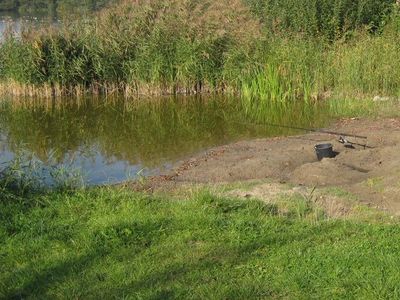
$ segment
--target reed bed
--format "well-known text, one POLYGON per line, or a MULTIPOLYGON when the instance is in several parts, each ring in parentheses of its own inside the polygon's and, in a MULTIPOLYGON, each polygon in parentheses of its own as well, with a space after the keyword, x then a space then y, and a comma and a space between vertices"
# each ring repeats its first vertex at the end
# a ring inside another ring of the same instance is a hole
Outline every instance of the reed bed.
POLYGON ((127 97, 209 93, 233 93, 242 95, 248 105, 263 105, 263 101, 283 102, 299 100, 313 102, 335 95, 372 97, 376 95, 400 95, 400 85, 400 20, 398 9, 392 0, 378 1, 370 0, 348 1, 341 0, 331 1, 318 0, 314 3, 311 12, 301 15, 309 7, 298 7, 297 2, 286 0, 281 2, 248 0, 223 1, 143 0, 139 1, 126 1, 97 13, 91 20, 79 20, 73 23, 65 21, 62 28, 26 29, 20 39, 10 33, 0 45, 0 94, 49 97, 70 95, 81 96, 88 94, 122 94, 127 97))

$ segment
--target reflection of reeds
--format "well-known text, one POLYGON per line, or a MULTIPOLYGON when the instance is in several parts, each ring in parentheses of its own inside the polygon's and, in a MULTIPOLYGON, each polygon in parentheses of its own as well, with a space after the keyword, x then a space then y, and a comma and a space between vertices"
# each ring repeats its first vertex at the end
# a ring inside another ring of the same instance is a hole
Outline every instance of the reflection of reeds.
POLYGON ((199 98, 195 97, 153 99, 149 101, 125 101, 120 98, 110 97, 106 100, 80 98, 67 101, 60 99, 49 100, 10 101, 2 110, 0 117, 0 128, 6 131, 10 147, 15 150, 22 142, 28 150, 37 154, 44 161, 50 148, 55 150, 55 158, 61 160, 67 152, 81 151, 82 146, 89 147, 94 144, 106 156, 129 161, 134 164, 139 162, 146 166, 159 166, 161 161, 178 159, 203 149, 229 142, 242 137, 273 136, 288 133, 286 129, 251 125, 255 122, 272 121, 280 124, 317 127, 324 125, 327 115, 318 105, 305 106, 300 103, 271 105, 262 111, 266 116, 256 115, 257 107, 253 106, 246 112, 238 99, 226 97, 199 98))

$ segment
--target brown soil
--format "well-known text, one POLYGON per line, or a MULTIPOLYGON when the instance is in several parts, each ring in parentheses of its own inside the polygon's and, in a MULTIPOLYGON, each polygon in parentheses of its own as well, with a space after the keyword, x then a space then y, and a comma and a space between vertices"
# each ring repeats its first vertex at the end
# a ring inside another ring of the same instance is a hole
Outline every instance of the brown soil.
POLYGON ((170 174, 148 180, 145 185, 134 184, 136 188, 152 190, 156 187, 165 186, 169 187, 187 183, 219 183, 234 182, 258 179, 268 179, 275 183, 289 183, 298 186, 315 187, 317 188, 331 186, 339 187, 357 196, 360 202, 378 207, 400 215, 400 119, 386 119, 377 121, 352 119, 353 120, 343 120, 332 126, 329 130, 367 136, 367 140, 352 138, 347 138, 353 142, 363 144, 367 141, 368 149, 357 145, 354 150, 346 148, 338 142, 338 136, 321 133, 312 133, 290 137, 244 141, 219 147, 198 155, 187 161, 180 162, 170 174), (314 144, 330 141, 334 146, 334 150, 340 153, 335 158, 318 161, 314 151, 314 144))

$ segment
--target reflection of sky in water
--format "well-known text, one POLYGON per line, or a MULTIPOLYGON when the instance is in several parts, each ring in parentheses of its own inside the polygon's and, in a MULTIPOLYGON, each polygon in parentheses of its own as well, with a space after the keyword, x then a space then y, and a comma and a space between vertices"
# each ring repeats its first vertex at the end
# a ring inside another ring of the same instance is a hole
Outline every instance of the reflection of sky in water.
MULTIPOLYGON (((171 163, 166 163, 156 168, 145 168, 140 162, 133 164, 125 160, 121 160, 114 156, 107 156, 102 154, 100 148, 94 144, 90 146, 82 146, 76 151, 71 151, 64 154, 62 160, 58 161, 57 165, 66 167, 67 170, 74 171, 82 175, 86 182, 91 185, 95 185, 121 182, 130 179, 134 179, 140 176, 146 176, 157 175, 163 170, 171 168, 171 163)), ((0 170, 4 169, 8 163, 14 159, 15 153, 9 149, 6 133, 1 131, 0 127, 0 170)), ((48 161, 43 163, 46 165, 55 165, 51 157, 51 151, 50 149, 48 161)), ((24 152, 24 146, 17 147, 24 152)))
MULTIPOLYGON (((0 14, 0 41, 3 41, 4 35, 7 30, 11 30, 16 36, 20 36, 21 30, 24 26, 39 26, 42 24, 49 24, 49 18, 42 16, 21 16, 21 17, 14 15, 8 15, 0 14)), ((57 22, 52 21, 51 24, 56 24, 57 22)))
POLYGON ((0 172, 6 165, 6 163, 14 159, 14 153, 9 150, 7 146, 7 138, 5 134, 1 132, 2 129, 0 128, 0 172))
POLYGON ((69 168, 78 170, 84 177, 88 179, 88 184, 99 184, 120 182, 131 178, 133 179, 140 175, 146 176, 153 175, 158 173, 158 169, 148 169, 143 167, 140 163, 133 165, 129 162, 124 160, 120 160, 115 157, 106 157, 94 146, 88 151, 87 147, 82 151, 76 151, 65 155, 63 164, 69 168))
MULTIPOLYGON (((121 182, 130 179, 134 179, 140 176, 147 176, 159 174, 163 170, 172 166, 169 164, 165 164, 159 168, 144 168, 140 163, 133 165, 128 161, 120 160, 115 157, 107 157, 94 147, 88 151, 85 146, 85 150, 80 150, 72 152, 66 153, 63 160, 56 165, 60 166, 64 166, 67 170, 74 171, 82 175, 86 182, 91 185, 95 185, 121 182)), ((14 153, 8 149, 4 135, 0 135, 0 170, 6 167, 8 162, 12 161, 14 158, 14 153)), ((53 165, 50 158, 49 161, 43 163, 53 165)))
POLYGON ((19 32, 20 34, 21 28, 21 20, 19 19, 15 20, 8 18, 4 18, 0 17, 0 41, 3 40, 5 31, 11 28, 13 32, 17 33, 17 36, 19 32))

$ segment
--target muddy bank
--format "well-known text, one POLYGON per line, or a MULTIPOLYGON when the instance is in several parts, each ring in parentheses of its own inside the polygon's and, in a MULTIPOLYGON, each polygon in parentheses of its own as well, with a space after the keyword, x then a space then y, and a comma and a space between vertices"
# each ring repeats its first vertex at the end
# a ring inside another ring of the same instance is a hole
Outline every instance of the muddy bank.
POLYGON ((369 148, 358 146, 353 149, 345 148, 338 140, 338 136, 319 133, 312 133, 283 138, 261 139, 240 142, 215 148, 186 161, 180 162, 172 172, 163 176, 151 179, 147 182, 149 189, 153 189, 156 185, 171 186, 186 183, 219 183, 234 182, 258 179, 267 179, 279 183, 288 183, 298 186, 314 187, 318 188, 330 186, 339 187, 357 196, 358 201, 384 209, 396 214, 400 214, 400 154, 399 150, 400 136, 400 119, 372 120, 341 120, 328 130, 368 136, 367 140, 352 138, 348 138, 353 142, 362 144, 366 143, 369 148), (313 148, 316 143, 329 142, 334 145, 334 150, 339 153, 335 158, 318 161, 313 148))

